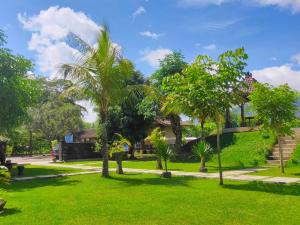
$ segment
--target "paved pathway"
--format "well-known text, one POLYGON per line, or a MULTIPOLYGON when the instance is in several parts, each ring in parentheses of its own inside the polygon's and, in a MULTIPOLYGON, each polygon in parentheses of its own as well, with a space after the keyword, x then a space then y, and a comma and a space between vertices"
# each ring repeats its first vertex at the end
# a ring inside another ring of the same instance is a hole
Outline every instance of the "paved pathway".
MULTIPOLYGON (((282 177, 261 176, 249 175, 247 174, 258 171, 265 170, 268 168, 249 168, 251 169, 246 169, 227 171, 223 172, 224 179, 230 180, 247 181, 259 181, 269 183, 279 183, 283 184, 296 183, 300 184, 300 178, 282 177)), ((61 177, 66 176, 70 176, 83 174, 100 173, 101 171, 101 167, 90 166, 78 164, 68 164, 52 163, 48 161, 44 160, 40 161, 36 160, 36 161, 29 162, 33 165, 48 166, 58 167, 71 168, 77 169, 86 170, 86 172, 80 172, 65 174, 57 174, 41 176, 29 177, 15 178, 15 180, 28 180, 40 178, 61 177)), ((209 173, 193 172, 175 171, 171 171, 173 176, 183 176, 199 178, 213 179, 217 179, 220 175, 217 173, 209 173)), ((156 174, 161 174, 163 171, 159 170, 139 169, 127 168, 123 168, 124 172, 133 173, 156 174)), ((114 171, 115 169, 111 167, 110 171, 114 171)))

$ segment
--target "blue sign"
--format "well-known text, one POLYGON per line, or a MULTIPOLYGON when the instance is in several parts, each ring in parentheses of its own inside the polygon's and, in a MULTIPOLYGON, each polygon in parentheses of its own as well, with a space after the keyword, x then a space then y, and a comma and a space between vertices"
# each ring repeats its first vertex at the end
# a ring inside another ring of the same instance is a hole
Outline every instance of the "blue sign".
POLYGON ((129 147, 126 143, 124 146, 124 151, 127 152, 129 151, 129 147))
POLYGON ((69 134, 71 135, 66 135, 65 138, 65 142, 68 143, 73 143, 73 134, 69 134))

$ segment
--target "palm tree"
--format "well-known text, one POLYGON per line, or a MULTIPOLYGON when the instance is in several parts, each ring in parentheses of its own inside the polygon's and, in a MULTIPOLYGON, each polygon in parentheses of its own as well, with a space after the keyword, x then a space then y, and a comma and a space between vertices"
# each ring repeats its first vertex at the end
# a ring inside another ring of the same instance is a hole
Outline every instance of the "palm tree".
POLYGON ((90 45, 78 37, 73 38, 77 44, 82 54, 78 57, 78 61, 73 64, 65 64, 61 66, 61 71, 65 77, 69 77, 75 81, 75 84, 73 88, 80 88, 84 93, 98 108, 100 131, 99 140, 101 140, 101 144, 103 157, 102 176, 107 178, 109 175, 108 162, 108 148, 107 125, 108 108, 113 105, 119 103, 122 98, 127 95, 128 89, 126 86, 126 81, 130 79, 133 69, 132 63, 122 57, 118 47, 111 41, 108 29, 105 25, 99 32, 97 40, 96 47, 90 45))
POLYGON ((197 144, 193 146, 192 150, 195 156, 199 157, 201 161, 201 164, 199 170, 201 172, 207 172, 207 169, 205 165, 207 158, 212 151, 212 147, 207 143, 205 141, 201 140, 201 141, 197 143, 197 144))

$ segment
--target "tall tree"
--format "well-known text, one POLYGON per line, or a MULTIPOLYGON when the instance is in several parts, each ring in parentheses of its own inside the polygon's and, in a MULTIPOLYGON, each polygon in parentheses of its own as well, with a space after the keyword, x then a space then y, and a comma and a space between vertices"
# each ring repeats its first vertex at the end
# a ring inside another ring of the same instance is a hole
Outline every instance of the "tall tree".
POLYGON ((210 74, 210 70, 213 64, 213 62, 209 57, 205 56, 199 55, 192 64, 186 67, 182 74, 178 74, 178 73, 173 76, 164 78, 162 87, 164 91, 168 94, 164 103, 163 106, 164 111, 168 112, 177 111, 189 116, 195 118, 199 120, 201 126, 202 132, 201 136, 203 135, 204 125, 209 115, 210 107, 210 101, 211 93, 214 87, 214 77, 210 74))
POLYGON ((129 80, 132 74, 133 67, 131 63, 122 57, 117 46, 111 41, 107 27, 105 25, 102 30, 101 30, 97 39, 97 46, 93 47, 86 43, 77 36, 75 42, 79 43, 82 50, 82 55, 76 63, 62 65, 62 73, 67 77, 69 77, 75 81, 75 87, 82 89, 87 96, 93 101, 98 108, 99 118, 101 132, 101 139, 103 159, 102 174, 103 177, 109 177, 108 160, 108 150, 107 123, 109 106, 113 106, 120 102, 128 92, 128 88, 126 88, 126 81, 129 80))
MULTIPOLYGON (((134 158, 135 147, 135 143, 143 140, 147 136, 147 132, 150 126, 153 121, 151 117, 146 119, 139 111, 139 105, 143 100, 145 98, 145 94, 141 93, 138 95, 128 95, 125 99, 120 105, 116 106, 109 107, 108 118, 108 140, 111 142, 115 136, 115 133, 120 133, 132 143, 130 147, 129 152, 132 158, 134 158)), ((135 86, 144 85, 145 81, 141 73, 135 70, 131 79, 126 83, 131 86, 135 86)))
POLYGON ((68 134, 76 132, 82 129, 83 123, 81 116, 81 108, 77 106, 70 103, 66 103, 62 101, 56 100, 50 100, 47 102, 38 106, 38 108, 34 108, 29 111, 31 118, 30 125, 32 130, 37 132, 41 132, 47 139, 50 146, 51 146, 51 141, 55 139, 57 140, 68 134))
POLYGON ((293 90, 287 85, 282 85, 278 87, 273 87, 267 84, 263 84, 257 83, 253 91, 250 96, 251 104, 255 110, 257 114, 258 119, 263 122, 263 128, 271 130, 276 136, 278 141, 279 146, 280 158, 280 164, 281 172, 284 173, 283 149, 282 148, 282 138, 286 135, 291 135, 292 133, 291 127, 294 120, 296 120, 297 105, 296 104, 299 96, 297 92, 293 90))
POLYGON ((152 75, 150 79, 150 83, 153 89, 152 93, 141 103, 140 107, 140 111, 147 117, 165 117, 169 120, 171 124, 172 130, 175 136, 175 150, 178 154, 180 152, 182 143, 182 130, 180 124, 180 115, 175 111, 164 111, 162 107, 166 99, 167 94, 166 90, 162 90, 162 82, 165 77, 173 76, 175 74, 181 74, 184 69, 187 65, 182 54, 179 52, 174 52, 166 56, 160 63, 160 68, 152 75))
POLYGON ((26 75, 28 71, 32 69, 32 65, 31 61, 19 55, 13 55, 10 50, 2 47, 5 43, 5 38, 4 34, 0 30, 0 99, 0 133, 6 133, 10 131, 17 126, 23 123, 27 116, 27 112, 28 108, 36 102, 38 98, 40 93, 39 86, 36 80, 31 78, 26 75))
POLYGON ((232 51, 228 51, 222 54, 218 57, 218 61, 214 61, 208 56, 198 56, 194 63, 193 63, 184 70, 183 74, 175 74, 174 76, 164 79, 163 84, 163 89, 167 91, 168 95, 164 106, 166 110, 177 110, 196 118, 201 122, 202 126, 207 118, 211 118, 216 124, 217 130, 217 149, 218 163, 220 178, 220 184, 223 185, 223 180, 221 159, 220 138, 223 116, 227 108, 230 108, 231 105, 238 104, 241 100, 241 91, 244 84, 241 81, 244 75, 243 70, 246 64, 245 63, 247 56, 243 48, 232 51))

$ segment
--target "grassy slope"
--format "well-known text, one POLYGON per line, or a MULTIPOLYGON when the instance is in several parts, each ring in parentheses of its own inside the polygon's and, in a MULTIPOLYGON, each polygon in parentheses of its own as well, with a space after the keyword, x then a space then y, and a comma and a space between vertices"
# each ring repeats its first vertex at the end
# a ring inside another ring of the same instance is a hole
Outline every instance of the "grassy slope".
POLYGON ((298 143, 294 152, 290 160, 288 161, 287 166, 287 167, 292 168, 300 168, 300 143, 298 143))
MULTIPOLYGON (((223 134, 221 140, 223 150, 222 151, 222 163, 225 170, 238 169, 248 167, 252 167, 265 164, 265 154, 266 150, 270 150, 274 141, 274 137, 264 138, 260 132, 249 132, 245 133, 223 134)), ((170 162, 168 166, 170 170, 178 170, 196 172, 199 168, 199 162, 170 162)), ((129 168, 155 169, 156 161, 129 160, 123 162, 123 166, 129 168)), ((212 157, 212 158, 207 164, 208 172, 217 172, 217 162, 216 157, 212 157)), ((101 165, 101 161, 83 161, 79 162, 69 162, 72 164, 76 163, 81 164, 95 166, 101 165)), ((111 161, 110 166, 115 168, 115 163, 111 161)), ((216 141, 211 139, 210 141, 212 144, 216 141)))
MULTIPOLYGON (((272 136, 264 137, 261 132, 244 132, 246 133, 224 134, 222 137, 222 154, 221 156, 224 167, 235 167, 239 168, 246 167, 252 167, 265 164, 266 160, 266 155, 271 150, 276 138, 272 136)), ((212 162, 217 162, 216 157, 213 157, 212 162)))
POLYGON ((300 193, 299 186, 236 182, 227 182, 223 188, 218 185, 216 180, 195 179, 179 177, 168 179, 163 179, 154 175, 133 175, 114 176, 110 179, 103 179, 96 175, 87 175, 26 182, 15 182, 8 186, 1 186, 7 189, 6 193, 0 189, 0 196, 8 200, 7 209, 0 217, 0 224, 6 225, 17 224, 23 225, 64 224, 110 224, 114 225, 123 224, 137 225, 150 224, 181 224, 262 224, 300 224, 300 204, 299 197, 300 193))

